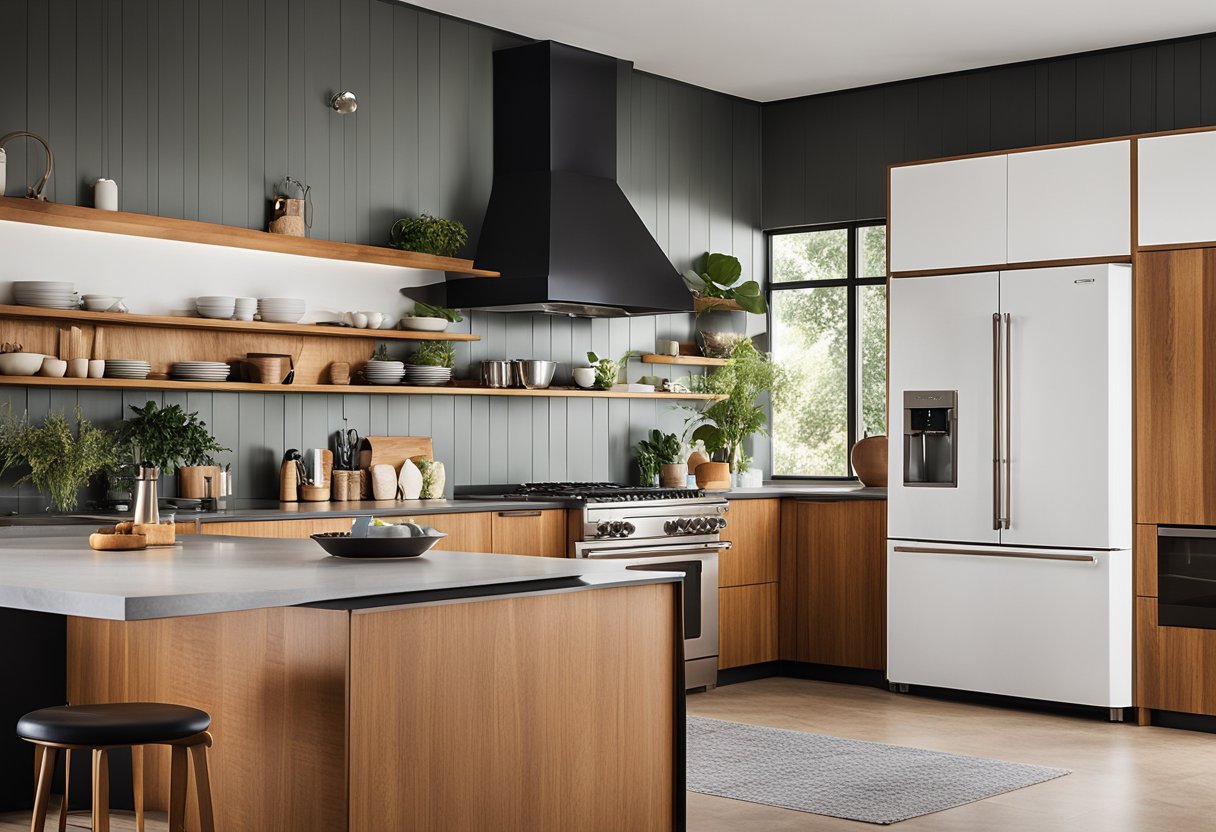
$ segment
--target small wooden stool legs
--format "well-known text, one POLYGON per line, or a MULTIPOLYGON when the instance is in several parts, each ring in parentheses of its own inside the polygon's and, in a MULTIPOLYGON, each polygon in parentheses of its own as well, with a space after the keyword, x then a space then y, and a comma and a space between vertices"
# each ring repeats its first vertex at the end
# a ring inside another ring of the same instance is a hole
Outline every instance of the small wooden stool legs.
MULTIPOLYGON (((50 791, 58 750, 63 749, 65 758, 65 786, 58 826, 60 832, 66 832, 71 749, 76 748, 92 751, 92 827, 95 832, 109 832, 109 748, 90 748, 78 746, 61 746, 35 743, 35 769, 37 780, 31 832, 43 832, 49 805, 50 791)), ((215 830, 207 751, 213 741, 208 731, 196 735, 166 744, 171 746, 169 817, 169 832, 185 832, 189 769, 193 765, 201 832, 211 832, 215 830)), ((144 771, 142 746, 132 746, 131 750, 134 799, 137 832, 144 832, 144 771)))

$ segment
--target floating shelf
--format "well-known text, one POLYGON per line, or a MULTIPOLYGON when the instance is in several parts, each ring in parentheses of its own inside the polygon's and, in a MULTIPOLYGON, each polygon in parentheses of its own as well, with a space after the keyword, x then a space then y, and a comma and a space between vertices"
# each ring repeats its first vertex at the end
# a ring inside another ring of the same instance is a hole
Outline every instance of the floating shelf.
POLYGON ((99 379, 55 378, 39 376, 0 376, 0 385, 15 385, 60 388, 100 389, 171 390, 227 392, 337 393, 342 394, 491 396, 505 396, 547 398, 602 398, 625 399, 710 400, 723 397, 708 394, 688 393, 648 393, 601 391, 559 387, 544 389, 509 388, 505 389, 454 385, 428 387, 396 385, 331 385, 327 384, 279 385, 238 382, 201 382, 154 379, 137 380, 105 378, 99 379))
POLYGON ((116 326, 134 326, 242 333, 247 334, 274 334, 348 338, 414 340, 479 341, 481 336, 467 333, 427 332, 400 330, 365 329, 311 324, 292 324, 135 314, 54 309, 40 307, 0 305, 0 317, 4 317, 116 326))
POLYGON ((728 359, 723 359, 699 356, 690 356, 680 355, 676 356, 652 354, 643 354, 640 358, 642 363, 662 365, 718 366, 722 366, 728 363, 728 359))
POLYGON ((389 248, 275 234, 257 230, 196 221, 125 212, 104 211, 91 208, 12 197, 0 197, 0 220, 19 222, 124 235, 255 250, 325 259, 448 272, 487 278, 498 278, 501 273, 475 268, 471 260, 437 256, 389 248))
POLYGON ((694 296, 693 304, 695 312, 714 311, 744 311, 740 305, 735 301, 730 299, 694 296))

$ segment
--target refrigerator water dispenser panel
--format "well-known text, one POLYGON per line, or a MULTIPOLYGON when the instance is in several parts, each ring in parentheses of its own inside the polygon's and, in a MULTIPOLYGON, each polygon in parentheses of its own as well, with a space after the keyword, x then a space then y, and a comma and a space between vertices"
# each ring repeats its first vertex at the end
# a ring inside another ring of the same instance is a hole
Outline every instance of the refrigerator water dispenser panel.
POLYGON ((905 486, 944 487, 957 487, 957 391, 904 391, 903 482, 905 486))

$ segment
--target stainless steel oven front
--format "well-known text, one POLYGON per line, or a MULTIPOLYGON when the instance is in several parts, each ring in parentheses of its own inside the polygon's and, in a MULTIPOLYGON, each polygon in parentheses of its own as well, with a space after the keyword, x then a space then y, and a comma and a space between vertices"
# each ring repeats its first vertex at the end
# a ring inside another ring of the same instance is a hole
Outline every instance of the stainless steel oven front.
POLYGON ((623 541, 588 541, 575 543, 575 557, 615 560, 629 569, 682 573, 686 689, 711 688, 716 685, 719 647, 718 632, 718 553, 731 547, 731 542, 719 540, 715 535, 701 538, 686 538, 677 543, 622 546, 623 541))

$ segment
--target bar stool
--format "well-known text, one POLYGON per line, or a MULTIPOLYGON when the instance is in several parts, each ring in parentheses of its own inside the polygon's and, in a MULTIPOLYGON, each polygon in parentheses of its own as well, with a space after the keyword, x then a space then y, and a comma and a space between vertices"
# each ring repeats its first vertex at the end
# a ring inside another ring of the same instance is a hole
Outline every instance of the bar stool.
POLYGON ((143 793, 143 745, 167 745, 171 747, 169 832, 184 832, 189 760, 192 756, 202 832, 215 832, 206 751, 212 743, 209 714, 186 706, 157 703, 115 703, 44 708, 24 715, 17 723, 17 736, 35 745, 36 792, 31 832, 43 832, 57 753, 61 748, 65 753, 65 788, 58 826, 60 832, 66 829, 68 795, 67 774, 72 750, 86 750, 92 753, 92 815, 94 832, 109 832, 109 798, 108 751, 114 748, 131 747, 136 830, 144 832, 143 793))

